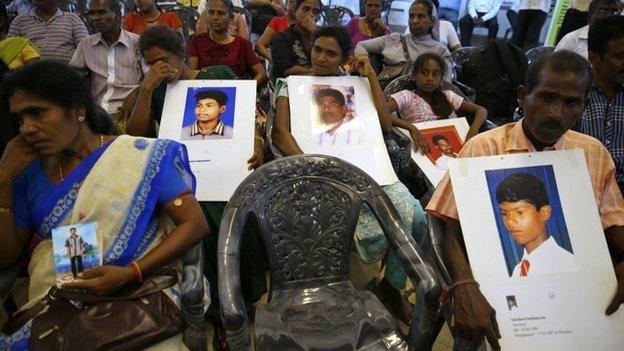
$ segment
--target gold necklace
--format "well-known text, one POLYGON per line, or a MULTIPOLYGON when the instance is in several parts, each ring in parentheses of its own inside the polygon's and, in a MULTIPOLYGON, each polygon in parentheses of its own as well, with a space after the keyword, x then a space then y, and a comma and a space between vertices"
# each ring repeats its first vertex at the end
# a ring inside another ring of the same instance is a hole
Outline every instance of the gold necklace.
MULTIPOLYGON (((61 158, 60 157, 57 159, 57 163, 60 177, 61 182, 63 182, 65 180, 61 162, 61 158)), ((100 143, 99 147, 102 147, 103 145, 104 138, 103 134, 100 134, 100 143)))

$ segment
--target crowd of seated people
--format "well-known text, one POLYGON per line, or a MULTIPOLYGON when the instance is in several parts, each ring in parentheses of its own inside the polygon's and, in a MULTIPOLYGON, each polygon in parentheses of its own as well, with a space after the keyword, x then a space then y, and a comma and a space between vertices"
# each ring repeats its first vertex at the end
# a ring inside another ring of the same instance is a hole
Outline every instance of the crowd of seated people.
MULTIPOLYGON (((489 39, 497 38, 496 14, 501 1, 469 1, 466 17, 459 19, 454 1, 414 0, 404 34, 393 32, 380 16, 384 0, 365 0, 363 13, 343 26, 318 26, 323 4, 320 0, 253 0, 248 6, 270 7, 277 13, 253 46, 244 13, 236 12, 232 0, 202 0, 195 34, 186 42, 182 20, 172 11, 161 10, 153 0, 137 0, 137 11, 124 14, 117 0, 91 0, 86 13, 89 27, 76 14, 59 10, 59 0, 40 0, 21 12, 9 26, 8 8, 0 4, 0 153, 0 271, 18 262, 28 252, 30 282, 26 307, 35 304, 55 282, 53 268, 46 263, 52 254, 51 229, 78 218, 103 223, 105 252, 121 242, 123 249, 104 259, 104 265, 63 287, 110 295, 125 288, 146 275, 177 264, 188 248, 201 241, 206 255, 203 270, 209 285, 206 317, 215 328, 214 349, 228 349, 227 341, 220 323, 218 290, 217 231, 227 202, 201 202, 194 198, 195 186, 184 147, 176 142, 157 138, 168 84, 183 80, 255 80, 259 89, 271 89, 267 103, 274 114, 272 134, 267 139, 257 110, 253 151, 248 157, 248 168, 257 169, 268 159, 268 139, 284 157, 304 153, 291 133, 291 112, 287 76, 325 77, 351 75, 367 79, 380 129, 387 135, 395 126, 408 130, 416 152, 431 152, 413 123, 466 116, 471 121, 466 143, 457 158, 511 153, 583 148, 597 205, 618 278, 619 289, 606 313, 613 314, 624 301, 624 63, 624 16, 619 16, 623 4, 616 0, 593 0, 588 6, 588 25, 564 35, 556 51, 534 61, 517 93, 522 115, 520 120, 482 133, 489 111, 446 87, 454 78, 451 52, 461 47, 455 27, 462 28, 462 44, 470 46, 472 27, 482 25, 490 29, 489 39), (377 67, 371 63, 378 56, 385 67, 404 63, 408 83, 392 94, 385 95, 377 67), (131 209, 142 186, 156 189, 137 218, 131 209), (131 235, 121 234, 119 226, 135 223, 131 235), (154 234, 146 245, 140 236, 154 228, 154 234), (155 163, 157 171, 147 177, 145 171, 155 163), (125 197, 114 186, 124 184, 125 197)), ((427 234, 426 212, 446 220, 445 259, 454 282, 464 282, 453 289, 453 335, 478 347, 486 340, 496 349, 498 345, 496 316, 473 278, 467 257, 449 175, 426 197, 419 198, 401 181, 382 187, 417 243, 427 234)), ((362 209, 353 235, 368 239, 354 242, 358 258, 366 264, 385 262, 367 276, 379 295, 389 296, 397 317, 410 324, 414 289, 393 255, 378 250, 386 240, 370 209, 362 209)), ((257 228, 246 228, 240 265, 246 306, 256 305, 267 291, 267 263, 257 228)), ((535 30, 543 24, 545 5, 520 1, 520 25, 511 41, 526 49, 537 45, 535 30)), ((30 323, 11 335, 0 334, 0 348, 28 349, 30 323)), ((343 118, 318 143, 339 144, 351 130, 343 118)), ((217 125, 206 129, 197 123, 187 130, 192 138, 201 139, 229 132, 217 125)), ((330 94, 314 96, 319 106, 345 106, 345 100, 330 94)), ((157 345, 167 350, 182 342, 179 335, 157 345)), ((177 305, 176 286, 165 290, 177 305)))

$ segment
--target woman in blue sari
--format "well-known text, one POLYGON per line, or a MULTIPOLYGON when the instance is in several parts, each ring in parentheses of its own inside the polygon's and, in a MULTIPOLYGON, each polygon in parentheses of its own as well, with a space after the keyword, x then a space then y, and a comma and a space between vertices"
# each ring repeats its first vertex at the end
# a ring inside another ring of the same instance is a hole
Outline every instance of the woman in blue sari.
MULTIPOLYGON (((102 295, 108 295, 167 265, 175 266, 177 260, 207 233, 207 224, 194 194, 195 180, 190 170, 184 146, 172 141, 122 136, 118 137, 101 134, 88 84, 77 71, 61 63, 43 61, 24 67, 5 77, 0 95, 3 103, 8 105, 12 116, 20 121, 20 134, 9 143, 0 161, 0 230, 2 237, 0 248, 0 271, 16 262, 35 235, 42 240, 33 250, 28 269, 30 280, 27 308, 41 299, 56 282, 51 235, 53 228, 85 222, 97 222, 96 236, 102 256, 102 266, 84 272, 81 280, 64 284, 62 288, 83 289, 102 295)), ((27 349, 30 332, 30 323, 13 335, 0 335, 0 349, 27 349)), ((167 294, 175 301, 175 286, 167 294)))

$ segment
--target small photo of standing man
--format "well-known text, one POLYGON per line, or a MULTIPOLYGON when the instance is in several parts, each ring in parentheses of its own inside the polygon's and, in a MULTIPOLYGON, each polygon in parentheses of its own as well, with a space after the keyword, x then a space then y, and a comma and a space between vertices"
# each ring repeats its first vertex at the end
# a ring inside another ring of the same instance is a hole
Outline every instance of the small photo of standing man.
POLYGON ((77 232, 75 228, 70 228, 70 235, 66 241, 65 246, 67 249, 67 254, 70 259, 71 263, 71 268, 74 279, 82 275, 83 270, 83 264, 82 257, 85 251, 84 242, 81 236, 77 232))

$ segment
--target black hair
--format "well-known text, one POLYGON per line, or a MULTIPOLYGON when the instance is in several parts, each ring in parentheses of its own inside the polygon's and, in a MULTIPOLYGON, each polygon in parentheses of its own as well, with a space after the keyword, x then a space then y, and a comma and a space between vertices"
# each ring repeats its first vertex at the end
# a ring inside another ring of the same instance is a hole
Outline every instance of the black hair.
POLYGON ((441 140, 445 140, 445 141, 449 142, 448 138, 442 135, 436 134, 438 135, 434 135, 431 140, 432 140, 433 143, 436 144, 441 140))
POLYGON ((107 4, 109 9, 111 12, 120 16, 121 16, 122 13, 120 4, 118 0, 107 0, 107 4))
POLYGON ((323 37, 330 37, 334 39, 342 50, 342 57, 345 61, 349 56, 351 52, 352 48, 352 44, 351 37, 347 29, 343 26, 327 26, 325 27, 321 27, 314 32, 312 39, 313 44, 318 38, 323 37))
MULTIPOLYGON (((431 108, 436 115, 442 119, 447 118, 453 113, 453 108, 450 102, 442 90, 441 85, 433 91, 430 104, 431 108)), ((444 77, 447 67, 445 62, 440 55, 433 53, 423 53, 418 57, 414 63, 412 71, 412 76, 414 76, 425 67, 426 63, 430 60, 434 60, 440 67, 441 77, 444 77)), ((405 88, 416 92, 418 88, 414 80, 410 80, 407 84, 405 88)))
MULTIPOLYGON (((540 81, 540 77, 541 73, 547 70, 557 73, 572 73, 584 80, 586 85, 585 90, 586 95, 593 81, 593 70, 588 60, 574 52, 566 50, 561 50, 546 54, 540 57, 532 64, 528 68, 525 79, 527 93, 531 93, 534 87, 538 85, 540 81)), ((604 38, 599 39, 604 41, 604 38)))
POLYGON ((72 227, 71 229, 70 227, 70 231, 76 231, 76 228, 72 227))
POLYGON ((10 98, 18 89, 66 109, 84 107, 86 120, 89 127, 93 132, 103 132, 106 128, 103 121, 96 114, 96 108, 91 93, 91 86, 88 80, 77 70, 62 62, 51 60, 41 60, 24 66, 14 71, 5 74, 0 89, 0 102, 7 105, 10 98))
POLYGON ((427 8, 427 12, 429 16, 432 21, 435 20, 433 15, 434 9, 435 8, 437 8, 436 4, 435 4, 430 0, 416 0, 410 5, 410 9, 416 5, 419 4, 424 6, 427 8))
POLYGON ((156 25, 145 30, 139 39, 139 48, 142 54, 154 47, 158 47, 181 58, 185 57, 184 43, 180 34, 169 27, 164 25, 156 25))
POLYGON ((504 179, 498 186, 496 192, 496 197, 499 204, 503 202, 518 202, 523 200, 530 203, 535 206, 538 211, 544 206, 550 205, 547 191, 543 181, 538 177, 532 174, 526 173, 515 173, 504 179))
POLYGON ((624 37, 624 16, 610 16, 596 21, 590 26, 588 36, 588 51, 596 53, 602 56, 606 53, 610 41, 624 37))
POLYGON ((616 4, 616 6, 619 2, 619 0, 592 0, 588 8, 589 17, 590 16, 595 13, 598 9, 600 4, 601 5, 607 5, 616 4))
POLYGON ((216 101, 221 106, 223 106, 227 104, 228 98, 227 94, 220 90, 203 90, 196 92, 194 96, 197 102, 198 101, 205 99, 212 99, 216 101))
POLYGON ((225 5, 227 13, 230 15, 232 15, 234 11, 234 7, 232 1, 230 0, 207 0, 206 3, 206 8, 208 8, 210 2, 211 3, 213 1, 219 1, 225 5))
POLYGON ((0 26, 0 33, 5 33, 5 28, 9 27, 8 26, 8 14, 5 3, 3 1, 1 2, 0 3, 0 18, 4 19, 4 23, 3 24, 1 28, 0 26))
POLYGON ((335 89, 330 88, 324 89, 323 89, 316 92, 314 98, 318 105, 318 103, 322 97, 331 97, 335 99, 339 102, 341 106, 345 106, 346 103, 344 95, 339 91, 335 89))
MULTIPOLYGON (((299 9, 299 8, 305 0, 296 0, 295 5, 295 10, 299 9)), ((323 4, 322 4, 321 0, 318 0, 320 10, 321 9, 323 8, 323 4)))

